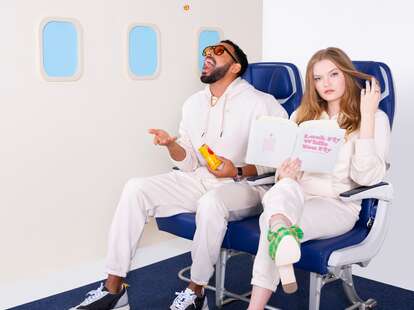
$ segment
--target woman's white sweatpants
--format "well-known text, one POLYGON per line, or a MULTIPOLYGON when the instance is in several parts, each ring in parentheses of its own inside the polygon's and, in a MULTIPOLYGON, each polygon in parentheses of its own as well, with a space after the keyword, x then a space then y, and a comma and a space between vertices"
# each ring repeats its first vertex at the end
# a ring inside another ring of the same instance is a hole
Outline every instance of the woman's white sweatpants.
POLYGON ((191 278, 194 283, 205 286, 214 272, 214 265, 218 258, 221 246, 227 227, 227 222, 258 214, 263 210, 260 204, 264 189, 260 187, 251 187, 245 182, 230 183, 216 182, 214 186, 207 185, 197 172, 189 173, 178 171, 173 171, 169 173, 145 178, 135 178, 128 181, 123 190, 110 228, 107 261, 107 273, 121 277, 125 277, 130 268, 131 261, 135 254, 146 222, 149 216, 164 217, 186 212, 196 212, 196 229, 191 252, 193 263, 191 269, 191 278))
POLYGON ((254 262, 252 278, 251 284, 260 287, 275 291, 280 279, 275 263, 269 256, 269 243, 267 239, 267 234, 270 218, 275 214, 282 214, 288 218, 294 226, 295 223, 303 230, 304 234, 302 242, 314 239, 320 239, 329 238, 340 235, 352 229, 358 218, 347 205, 338 199, 325 197, 311 196, 306 197, 301 188, 299 183, 289 178, 284 178, 275 184, 264 196, 262 201, 264 210, 259 221, 261 231, 258 251, 254 262))

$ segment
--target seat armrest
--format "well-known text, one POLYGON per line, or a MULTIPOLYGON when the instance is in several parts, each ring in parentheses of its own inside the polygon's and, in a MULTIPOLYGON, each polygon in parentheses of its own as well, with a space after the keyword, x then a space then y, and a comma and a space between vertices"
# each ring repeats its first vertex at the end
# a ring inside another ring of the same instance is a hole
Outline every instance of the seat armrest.
POLYGON ((380 250, 384 241, 388 228, 388 217, 389 207, 391 206, 391 202, 380 200, 378 203, 375 219, 368 235, 361 243, 345 248, 337 250, 331 253, 327 266, 337 268, 345 265, 356 264, 363 264, 365 267, 368 263, 380 250))
POLYGON ((275 172, 268 172, 270 173, 261 174, 263 175, 253 176, 247 177, 247 181, 249 185, 253 186, 266 185, 273 185, 275 182, 275 172))
POLYGON ((380 250, 385 238, 386 233, 388 229, 388 215, 389 209, 392 203, 393 193, 393 189, 391 184, 385 182, 381 182, 373 186, 359 187, 344 193, 340 194, 341 200, 345 201, 362 200, 360 199, 373 198, 379 200, 374 221, 372 226, 366 238, 360 243, 356 245, 334 251, 331 255, 328 262, 328 266, 336 268, 346 265, 358 263, 359 264, 367 264, 380 250))
POLYGON ((377 199, 385 201, 391 201, 393 197, 393 189, 392 185, 386 182, 381 182, 371 186, 361 186, 340 194, 339 197, 342 201, 347 202, 365 199, 377 199))

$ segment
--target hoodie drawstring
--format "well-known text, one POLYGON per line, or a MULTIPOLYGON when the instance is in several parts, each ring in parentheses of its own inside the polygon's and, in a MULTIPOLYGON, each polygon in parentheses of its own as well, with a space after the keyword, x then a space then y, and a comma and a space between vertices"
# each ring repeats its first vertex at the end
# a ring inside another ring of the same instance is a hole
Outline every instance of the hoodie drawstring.
POLYGON ((225 117, 227 101, 227 95, 225 95, 224 100, 223 106, 222 109, 222 115, 220 127, 220 138, 222 137, 224 130, 225 117))
MULTIPOLYGON (((222 100, 224 101, 222 105, 221 106, 221 113, 220 132, 219 137, 221 138, 223 134, 224 130, 225 116, 226 107, 227 103, 227 95, 224 95, 222 100)), ((208 112, 205 121, 204 129, 203 129, 201 137, 204 138, 208 130, 210 117, 211 110, 213 107, 209 105, 208 112)), ((221 99, 220 97, 219 101, 221 99)))
POLYGON ((208 111, 205 122, 201 137, 203 138, 206 134, 208 127, 210 115, 211 108, 209 105, 208 111))

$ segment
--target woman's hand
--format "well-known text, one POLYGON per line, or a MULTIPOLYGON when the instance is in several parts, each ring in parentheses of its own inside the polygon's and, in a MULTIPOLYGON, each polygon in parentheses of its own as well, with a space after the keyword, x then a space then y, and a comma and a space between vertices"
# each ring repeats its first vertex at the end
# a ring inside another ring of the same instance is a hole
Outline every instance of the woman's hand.
POLYGON ((366 89, 361 89, 361 101, 360 106, 361 120, 360 127, 359 138, 364 139, 370 139, 374 138, 375 126, 375 113, 377 112, 381 94, 380 87, 377 81, 372 77, 371 85, 369 81, 366 81, 366 89))
POLYGON ((216 157, 221 160, 222 164, 220 168, 215 170, 212 170, 208 165, 207 167, 210 172, 218 178, 223 178, 227 177, 232 178, 237 176, 237 169, 234 165, 232 161, 223 157, 219 156, 216 157))
POLYGON ((294 161, 289 158, 283 162, 281 166, 277 169, 278 175, 278 180, 280 180, 284 178, 290 178, 297 181, 298 178, 301 173, 300 169, 301 165, 301 162, 297 157, 294 161))
POLYGON ((361 90, 361 100, 360 105, 361 117, 367 115, 371 116, 375 114, 378 108, 379 103, 381 94, 381 90, 379 85, 376 79, 372 77, 371 82, 367 81, 366 82, 366 88, 361 90))

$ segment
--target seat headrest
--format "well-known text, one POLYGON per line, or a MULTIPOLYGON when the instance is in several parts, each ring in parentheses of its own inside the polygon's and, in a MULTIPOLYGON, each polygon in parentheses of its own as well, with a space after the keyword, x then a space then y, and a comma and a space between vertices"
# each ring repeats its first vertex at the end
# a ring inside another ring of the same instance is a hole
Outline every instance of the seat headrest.
POLYGON ((247 80, 257 89, 264 92, 271 94, 280 102, 292 95, 292 93, 296 90, 292 82, 288 68, 284 66, 280 65, 272 64, 258 63, 249 65, 248 69, 243 77, 247 80))
POLYGON ((302 85, 299 72, 296 66, 290 63, 274 62, 264 62, 262 63, 254 63, 249 65, 243 78, 259 90, 273 95, 289 114, 296 109, 300 102, 302 95, 302 85))
MULTIPOLYGON (((381 88, 381 98, 379 107, 387 114, 392 127, 393 122, 395 105, 395 99, 393 83, 391 72, 389 68, 386 64, 380 62, 370 61, 352 61, 357 70, 373 76, 379 81, 381 88)), ((360 86, 365 87, 365 85, 363 84, 360 86)))

